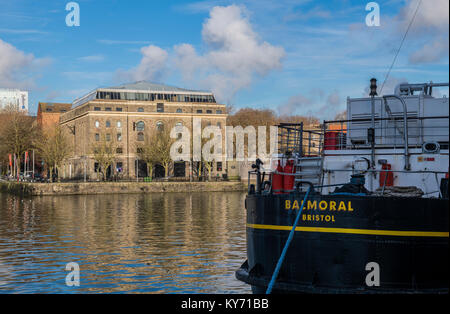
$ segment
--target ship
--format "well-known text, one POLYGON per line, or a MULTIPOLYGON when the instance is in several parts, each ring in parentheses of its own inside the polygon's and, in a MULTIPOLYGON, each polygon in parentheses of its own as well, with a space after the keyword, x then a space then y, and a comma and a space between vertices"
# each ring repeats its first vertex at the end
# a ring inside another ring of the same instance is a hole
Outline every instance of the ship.
POLYGON ((302 123, 281 123, 278 127, 278 151, 269 163, 257 159, 249 173, 249 188, 245 201, 246 217, 247 259, 235 273, 237 279, 251 285, 253 293, 386 294, 449 294, 448 264, 449 216, 448 176, 449 166, 449 99, 435 92, 442 87, 448 88, 448 83, 399 84, 392 95, 378 96, 376 79, 371 79, 370 94, 362 98, 347 98, 347 120, 324 121, 316 130, 305 130, 302 123))

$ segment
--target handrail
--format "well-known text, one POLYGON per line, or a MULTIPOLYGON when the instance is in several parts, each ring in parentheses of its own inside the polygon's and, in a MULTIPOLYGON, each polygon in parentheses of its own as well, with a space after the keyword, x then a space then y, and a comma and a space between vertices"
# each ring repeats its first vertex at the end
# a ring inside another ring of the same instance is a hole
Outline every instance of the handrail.
POLYGON ((405 150, 404 154, 405 162, 404 169, 406 170, 410 170, 409 156, 408 147, 408 123, 407 110, 407 106, 404 100, 400 97, 396 95, 385 95, 382 97, 385 101, 386 104, 387 102, 387 98, 395 98, 397 99, 402 103, 403 107, 404 127, 404 150, 405 150))
POLYGON ((266 294, 270 294, 272 291, 274 285, 278 276, 280 270, 285 258, 287 251, 292 240, 294 235, 295 231, 297 225, 303 209, 305 203, 312 188, 311 184, 306 193, 300 209, 298 213, 294 223, 287 240, 280 257, 278 261, 270 282, 266 291, 266 294))

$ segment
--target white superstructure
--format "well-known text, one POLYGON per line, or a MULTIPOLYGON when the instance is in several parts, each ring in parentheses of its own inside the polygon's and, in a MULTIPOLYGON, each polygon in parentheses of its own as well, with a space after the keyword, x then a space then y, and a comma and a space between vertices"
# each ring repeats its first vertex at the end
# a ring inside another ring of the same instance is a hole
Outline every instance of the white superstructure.
POLYGON ((4 89, 0 88, 0 109, 2 109, 8 106, 13 106, 18 110, 28 111, 28 93, 27 91, 23 91, 16 89, 4 89))
MULTIPOLYGON (((325 135, 325 141, 322 153, 321 180, 323 185, 332 185, 348 182, 351 174, 364 174, 367 189, 372 192, 384 187, 380 175, 383 171, 383 165, 389 165, 393 175, 394 186, 414 186, 424 191, 424 197, 439 197, 440 193, 439 187, 441 180, 449 170, 449 102, 447 96, 439 97, 432 96, 432 89, 437 87, 448 86, 448 83, 442 84, 426 83, 422 84, 403 84, 398 86, 394 95, 388 95, 354 99, 348 98, 347 103, 347 121, 329 121, 324 123, 325 135)), ((325 195, 334 191, 334 187, 324 187, 322 191, 325 195)))

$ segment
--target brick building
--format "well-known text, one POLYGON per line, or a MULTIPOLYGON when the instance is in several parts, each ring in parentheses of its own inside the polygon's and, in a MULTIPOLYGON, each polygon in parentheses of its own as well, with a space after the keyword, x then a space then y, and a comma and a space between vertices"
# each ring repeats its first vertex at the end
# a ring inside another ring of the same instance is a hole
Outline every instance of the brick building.
POLYGON ((37 117, 37 122, 40 127, 44 130, 50 127, 52 127, 58 124, 60 119, 61 114, 71 110, 72 104, 62 103, 42 103, 40 102, 38 106, 37 117))
MULTIPOLYGON (((217 125, 225 132, 227 115, 225 105, 217 104, 212 93, 205 91, 197 91, 140 81, 115 87, 97 89, 74 101, 72 109, 60 116, 60 124, 67 133, 73 147, 73 154, 64 164, 62 176, 68 178, 83 178, 85 172, 88 179, 96 179, 98 164, 95 160, 92 147, 101 140, 114 141, 117 148, 113 168, 107 171, 121 178, 135 179, 137 174, 141 177, 148 176, 145 162, 138 160, 137 147, 148 136, 162 128, 175 125, 183 125, 191 131, 192 137, 193 118, 202 118, 202 126, 211 125, 217 125)), ((173 164, 169 176, 182 177, 189 177, 191 170, 190 161, 182 161, 173 164)), ((221 163, 217 163, 214 167, 213 176, 221 175, 225 170, 221 163)), ((155 165, 154 176, 159 177, 163 176, 160 165, 155 165)))

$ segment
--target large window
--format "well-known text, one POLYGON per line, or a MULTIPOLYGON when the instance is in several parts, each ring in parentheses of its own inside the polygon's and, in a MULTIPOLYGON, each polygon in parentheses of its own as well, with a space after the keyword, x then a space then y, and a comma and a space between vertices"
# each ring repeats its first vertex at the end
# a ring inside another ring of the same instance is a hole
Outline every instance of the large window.
POLYGON ((99 121, 95 121, 95 127, 98 128, 100 127, 100 122, 99 121))
POLYGON ((121 121, 117 121, 117 128, 121 128, 122 126, 122 125, 121 121))
POLYGON ((179 94, 164 94, 150 93, 116 92, 102 92, 97 92, 97 99, 125 100, 140 101, 150 101, 161 100, 173 102, 186 102, 209 103, 214 103, 216 102, 213 95, 201 95, 179 94))
POLYGON ((144 133, 143 132, 139 132, 137 136, 137 140, 140 141, 144 141, 144 133))
POLYGON ((106 128, 110 128, 111 127, 111 123, 108 119, 105 124, 106 128))
POLYGON ((158 103, 157 106, 157 112, 162 113, 164 112, 164 104, 162 103, 158 103))
POLYGON ((140 121, 136 123, 136 130, 139 132, 141 132, 145 130, 145 123, 142 121, 140 121))
POLYGON ((95 135, 95 141, 100 141, 100 135, 101 134, 97 133, 95 135))

